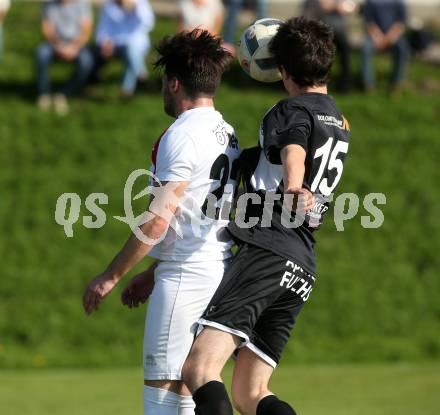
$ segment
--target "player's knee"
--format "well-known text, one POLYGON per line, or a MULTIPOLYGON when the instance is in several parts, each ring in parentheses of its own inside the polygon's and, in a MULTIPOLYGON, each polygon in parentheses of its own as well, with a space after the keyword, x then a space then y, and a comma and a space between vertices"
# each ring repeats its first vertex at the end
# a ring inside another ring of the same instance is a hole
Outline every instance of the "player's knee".
POLYGON ((261 398, 269 393, 267 389, 262 390, 258 389, 252 390, 244 390, 243 388, 239 387, 233 385, 232 390, 232 399, 233 405, 237 411, 244 415, 255 414, 256 409, 261 398))
POLYGON ((241 394, 237 395, 232 393, 232 400, 234 408, 241 414, 246 415, 255 414, 255 409, 258 403, 259 398, 250 394, 241 394))
POLYGON ((184 364, 182 368, 182 380, 188 387, 193 393, 194 391, 197 380, 201 375, 201 370, 202 368, 199 362, 190 354, 184 364))
POLYGON ((182 379, 189 389, 193 392, 201 386, 211 380, 216 379, 219 377, 218 371, 215 365, 209 358, 205 358, 199 354, 193 355, 190 354, 183 366, 182 371, 182 379))

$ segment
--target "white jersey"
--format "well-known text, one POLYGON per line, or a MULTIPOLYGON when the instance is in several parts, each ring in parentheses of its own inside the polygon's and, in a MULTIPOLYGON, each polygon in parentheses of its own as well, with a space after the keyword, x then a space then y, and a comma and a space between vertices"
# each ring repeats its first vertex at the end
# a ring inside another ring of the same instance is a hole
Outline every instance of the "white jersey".
POLYGON ((152 249, 150 256, 167 261, 187 261, 196 262, 226 259, 231 256, 232 239, 226 229, 229 221, 229 212, 236 187, 236 168, 240 151, 234 130, 213 107, 200 107, 183 112, 154 146, 152 161, 152 171, 160 182, 178 182, 187 181, 188 185, 181 200, 175 216, 163 240, 152 249))

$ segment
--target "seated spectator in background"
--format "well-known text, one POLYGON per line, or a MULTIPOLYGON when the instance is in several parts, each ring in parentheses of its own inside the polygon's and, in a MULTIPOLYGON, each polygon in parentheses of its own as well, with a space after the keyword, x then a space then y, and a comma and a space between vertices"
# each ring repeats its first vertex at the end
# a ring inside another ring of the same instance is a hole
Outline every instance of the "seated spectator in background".
POLYGON ((2 61, 3 53, 3 23, 7 13, 10 7, 10 0, 0 0, 0 62, 2 61))
MULTIPOLYGON (((235 32, 236 32, 238 16, 243 6, 244 0, 226 0, 225 2, 227 6, 227 13, 223 29, 223 36, 225 43, 230 45, 233 50, 234 38, 235 32)), ((255 0, 256 12, 256 20, 268 17, 268 13, 267 8, 268 0, 255 0)))
POLYGON ((375 83, 375 78, 372 60, 375 51, 390 51, 393 56, 393 70, 391 76, 391 87, 394 92, 398 91, 404 79, 405 74, 405 70, 408 54, 408 45, 405 37, 405 33, 407 18, 407 9, 404 0, 367 0, 364 6, 364 15, 367 31, 367 36, 362 51, 362 67, 364 87, 368 91, 374 89, 375 83))
POLYGON ((37 83, 39 96, 38 101, 39 109, 48 110, 52 102, 50 95, 49 65, 55 59, 76 64, 76 68, 71 78, 53 98, 54 110, 62 115, 68 112, 67 97, 78 91, 88 77, 93 64, 93 57, 86 45, 90 38, 92 29, 92 12, 88 2, 81 0, 54 0, 43 6, 43 16, 42 29, 45 40, 36 50, 37 83))
POLYGON ((309 18, 315 18, 323 21, 332 27, 335 37, 335 42, 339 56, 341 70, 338 83, 338 89, 342 92, 348 92, 350 88, 352 79, 350 65, 350 61, 351 49, 348 37, 346 16, 351 13, 355 12, 357 8, 353 1, 341 0, 306 0, 304 6, 304 14, 309 18))
POLYGON ((128 97, 134 94, 138 80, 145 80, 148 75, 145 59, 150 49, 149 32, 154 28, 155 18, 152 8, 147 0, 111 0, 102 6, 101 12, 96 34, 95 67, 92 76, 92 81, 97 81, 99 77, 99 72, 105 63, 115 57, 122 59, 125 65, 121 87, 121 95, 128 97))
POLYGON ((178 17, 179 31, 185 30, 188 31, 198 28, 206 30, 215 35, 219 35, 222 27, 224 11, 221 0, 179 0, 179 13, 178 17))

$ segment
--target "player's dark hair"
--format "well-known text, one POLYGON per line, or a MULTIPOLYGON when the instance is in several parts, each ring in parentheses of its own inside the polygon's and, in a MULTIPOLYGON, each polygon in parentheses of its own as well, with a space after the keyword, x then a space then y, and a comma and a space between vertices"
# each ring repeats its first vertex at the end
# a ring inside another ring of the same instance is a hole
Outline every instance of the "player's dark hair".
POLYGON ((222 75, 228 67, 232 59, 232 55, 222 47, 222 42, 220 38, 212 35, 206 30, 195 29, 189 32, 185 31, 172 36, 165 37, 159 44, 156 49, 160 56, 155 63, 155 68, 163 68, 165 73, 169 77, 175 77, 181 81, 185 91, 189 97, 194 98, 203 94, 213 96, 220 83, 222 75))
POLYGON ((281 25, 277 33, 272 40, 269 46, 269 50, 273 54, 278 66, 282 67, 291 75, 294 82, 301 87, 312 86, 321 86, 328 83, 332 64, 334 59, 335 52, 334 35, 332 29, 326 24, 317 20, 308 19, 304 17, 300 17, 290 19, 281 25))

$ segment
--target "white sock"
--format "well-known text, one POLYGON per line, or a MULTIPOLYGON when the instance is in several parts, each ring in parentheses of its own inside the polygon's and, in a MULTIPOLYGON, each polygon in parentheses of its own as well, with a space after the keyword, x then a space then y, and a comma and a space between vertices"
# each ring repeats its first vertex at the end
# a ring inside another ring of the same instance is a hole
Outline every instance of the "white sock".
POLYGON ((194 415, 195 404, 190 396, 181 396, 170 391, 144 385, 144 415, 194 415))
POLYGON ((195 413, 195 403, 192 398, 191 396, 184 396, 180 395, 180 404, 179 408, 178 415, 194 415, 195 413))

